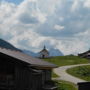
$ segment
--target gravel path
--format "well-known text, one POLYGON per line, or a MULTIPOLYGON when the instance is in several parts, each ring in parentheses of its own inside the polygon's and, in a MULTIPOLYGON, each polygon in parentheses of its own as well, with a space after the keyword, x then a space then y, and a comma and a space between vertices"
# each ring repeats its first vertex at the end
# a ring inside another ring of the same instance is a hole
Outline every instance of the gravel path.
POLYGON ((79 66, 90 65, 90 64, 77 64, 79 65, 74 65, 64 66, 54 69, 54 72, 59 76, 61 77, 57 78, 57 80, 63 80, 71 82, 75 84, 79 83, 80 82, 86 82, 86 81, 73 76, 67 73, 66 72, 67 69, 79 66))

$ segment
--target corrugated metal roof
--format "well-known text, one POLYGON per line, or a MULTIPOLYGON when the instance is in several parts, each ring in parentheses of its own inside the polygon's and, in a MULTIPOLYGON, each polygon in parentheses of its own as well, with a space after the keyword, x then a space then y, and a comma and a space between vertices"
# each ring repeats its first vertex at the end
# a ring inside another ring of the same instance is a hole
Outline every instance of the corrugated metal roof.
POLYGON ((45 61, 37 58, 34 58, 21 52, 8 49, 2 48, 0 48, 0 52, 9 56, 17 59, 27 63, 34 66, 44 67, 51 68, 56 68, 57 66, 56 65, 45 61))

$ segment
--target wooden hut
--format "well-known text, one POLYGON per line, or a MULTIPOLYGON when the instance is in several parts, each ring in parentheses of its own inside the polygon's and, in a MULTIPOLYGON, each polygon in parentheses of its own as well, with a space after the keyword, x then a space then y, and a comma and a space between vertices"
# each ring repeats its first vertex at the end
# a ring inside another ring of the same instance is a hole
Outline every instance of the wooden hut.
POLYGON ((40 59, 32 58, 31 56, 21 53, 23 52, 8 50, 10 49, 4 49, 0 48, 0 90, 56 90, 57 88, 54 83, 51 79, 51 75, 52 69, 57 67, 56 65, 46 62, 40 59))
POLYGON ((83 53, 78 54, 78 56, 81 56, 79 57, 90 59, 90 50, 87 51, 83 53))
POLYGON ((90 90, 90 82, 81 82, 77 84, 78 86, 78 90, 90 90))
POLYGON ((45 45, 44 47, 39 53, 39 57, 42 58, 48 58, 49 56, 49 52, 46 48, 45 45))

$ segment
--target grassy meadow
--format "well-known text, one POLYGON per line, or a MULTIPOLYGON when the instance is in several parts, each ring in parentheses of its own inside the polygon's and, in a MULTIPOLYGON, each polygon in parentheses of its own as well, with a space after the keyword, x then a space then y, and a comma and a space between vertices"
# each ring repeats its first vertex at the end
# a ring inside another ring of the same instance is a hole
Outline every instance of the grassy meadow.
POLYGON ((78 64, 84 64, 89 62, 87 59, 78 57, 79 56, 55 56, 57 57, 53 57, 45 59, 43 60, 50 62, 59 66, 73 65, 78 64))
MULTIPOLYGON (((80 64, 85 64, 90 62, 87 60, 88 59, 77 57, 79 56, 56 56, 58 57, 53 57, 45 59, 44 60, 52 63, 55 64, 60 67, 61 66, 71 65, 80 64)), ((75 87, 77 86, 71 83, 66 81, 60 81, 62 80, 58 81, 56 82, 58 82, 57 87, 58 85, 58 90, 79 90, 75 87)), ((57 78, 59 76, 57 75, 53 72, 52 75, 53 78, 57 78)), ((68 72, 73 75, 72 71, 74 70, 69 70, 72 72, 68 72)), ((90 69, 89 68, 89 70, 90 70, 90 69)), ((77 75, 76 74, 76 76, 77 76, 77 75)), ((90 77, 89 76, 89 78, 90 78, 90 77)))
POLYGON ((86 65, 88 66, 80 66, 68 69, 67 72, 68 73, 79 78, 83 79, 87 81, 90 81, 90 65, 86 65))

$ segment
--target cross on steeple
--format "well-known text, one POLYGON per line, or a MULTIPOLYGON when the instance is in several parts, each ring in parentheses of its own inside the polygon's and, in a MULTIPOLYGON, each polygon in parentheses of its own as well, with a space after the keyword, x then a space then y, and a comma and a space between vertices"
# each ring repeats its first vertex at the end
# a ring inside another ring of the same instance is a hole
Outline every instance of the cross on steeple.
POLYGON ((46 46, 44 44, 44 49, 46 49, 46 46))

